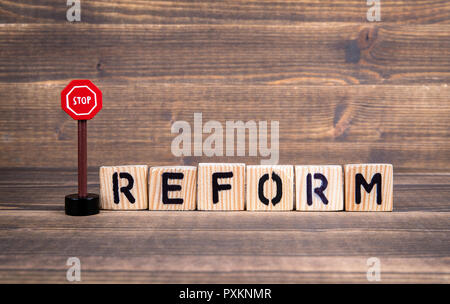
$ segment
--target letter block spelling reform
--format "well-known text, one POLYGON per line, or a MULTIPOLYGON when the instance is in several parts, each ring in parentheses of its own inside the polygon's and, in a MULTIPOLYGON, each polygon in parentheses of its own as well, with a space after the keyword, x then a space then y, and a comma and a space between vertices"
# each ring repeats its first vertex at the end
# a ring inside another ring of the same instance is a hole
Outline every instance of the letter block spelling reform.
POLYGON ((100 167, 100 203, 102 209, 119 210, 139 210, 148 209, 148 193, 147 189, 148 165, 131 165, 129 166, 104 166, 100 167))
POLYGON ((340 211, 344 208, 343 185, 344 187, 342 167, 339 165, 320 165, 318 166, 295 166, 296 182, 296 210, 301 211, 340 211))
POLYGON ((294 173, 293 166, 289 165, 256 165, 254 166, 247 166, 247 194, 246 209, 253 211, 288 211, 293 210, 294 173))
POLYGON ((350 164, 345 166, 345 211, 393 211, 393 166, 390 164, 350 164))
POLYGON ((162 166, 160 167, 154 167, 150 168, 149 179, 149 210, 195 210, 196 208, 197 167, 191 166, 162 166))
POLYGON ((200 163, 198 166, 198 195, 197 210, 244 210, 245 208, 244 192, 245 188, 245 164, 231 163, 200 163))

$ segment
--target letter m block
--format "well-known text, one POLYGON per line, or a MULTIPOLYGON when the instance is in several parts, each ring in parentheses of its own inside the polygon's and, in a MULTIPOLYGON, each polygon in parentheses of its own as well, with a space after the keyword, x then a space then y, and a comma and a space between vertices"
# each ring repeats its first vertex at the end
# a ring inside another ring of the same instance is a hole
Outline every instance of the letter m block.
POLYGON ((345 165, 345 211, 393 211, 393 166, 390 164, 351 164, 349 165, 345 165))

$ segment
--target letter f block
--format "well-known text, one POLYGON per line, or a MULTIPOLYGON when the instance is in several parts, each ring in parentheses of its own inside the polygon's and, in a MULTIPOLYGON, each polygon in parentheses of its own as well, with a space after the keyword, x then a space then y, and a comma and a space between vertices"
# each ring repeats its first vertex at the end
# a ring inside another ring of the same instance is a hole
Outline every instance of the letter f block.
POLYGON ((141 210, 148 209, 148 200, 147 185, 148 169, 147 165, 131 165, 129 166, 102 166, 99 173, 100 179, 100 204, 102 209, 113 210, 141 210))
POLYGON ((149 210, 196 210, 196 197, 197 175, 197 167, 191 166, 163 166, 159 167, 151 167, 149 175, 149 210))
POLYGON ((345 211, 393 211, 393 166, 390 164, 349 164, 345 166, 345 211))
POLYGON ((198 166, 198 201, 197 206, 198 210, 245 210, 245 205, 244 195, 245 189, 245 164, 231 163, 200 163, 198 166))

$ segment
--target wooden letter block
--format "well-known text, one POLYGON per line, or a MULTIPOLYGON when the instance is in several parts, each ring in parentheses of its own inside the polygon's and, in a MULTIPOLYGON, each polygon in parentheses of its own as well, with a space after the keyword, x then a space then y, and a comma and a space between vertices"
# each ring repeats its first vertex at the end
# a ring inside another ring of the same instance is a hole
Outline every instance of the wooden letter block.
POLYGON ((252 211, 286 211, 293 210, 294 190, 294 173, 293 166, 289 165, 258 165, 256 166, 247 166, 247 194, 246 209, 252 211))
POLYGON ((339 165, 323 165, 319 166, 295 166, 296 182, 296 210, 301 211, 341 211, 344 207, 344 203, 343 186, 344 188, 342 167, 339 165))
POLYGON ((231 163, 200 163, 198 166, 198 202, 197 206, 198 210, 244 210, 245 208, 244 194, 245 186, 245 164, 231 163))
POLYGON ((196 206, 197 167, 189 166, 162 166, 160 167, 151 167, 149 175, 149 210, 195 210, 196 206))
POLYGON ((100 179, 100 203, 102 209, 117 210, 139 210, 148 209, 148 193, 147 189, 148 165, 131 165, 129 166, 102 166, 99 173, 100 179))
POLYGON ((345 211, 392 211, 393 207, 393 166, 390 164, 350 164, 345 166, 345 211))

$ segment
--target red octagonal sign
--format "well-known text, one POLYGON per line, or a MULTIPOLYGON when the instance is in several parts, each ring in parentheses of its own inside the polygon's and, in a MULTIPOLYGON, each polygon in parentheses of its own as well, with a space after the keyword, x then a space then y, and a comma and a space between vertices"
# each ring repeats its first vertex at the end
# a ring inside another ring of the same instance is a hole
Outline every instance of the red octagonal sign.
POLYGON ((61 105, 63 110, 75 120, 88 120, 93 118, 102 108, 102 92, 89 80, 72 80, 69 84, 61 93, 61 105))

